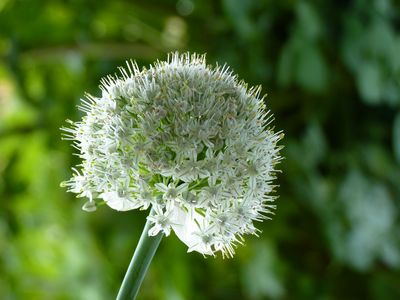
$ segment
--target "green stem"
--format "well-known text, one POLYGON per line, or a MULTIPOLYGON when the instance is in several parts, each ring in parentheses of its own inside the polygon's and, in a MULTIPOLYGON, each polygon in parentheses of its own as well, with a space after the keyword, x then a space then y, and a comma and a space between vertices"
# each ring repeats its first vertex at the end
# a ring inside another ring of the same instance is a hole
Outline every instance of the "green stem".
MULTIPOLYGON (((151 222, 147 221, 129 266, 122 283, 116 300, 131 300, 136 298, 137 294, 142 283, 148 268, 155 253, 158 247, 163 236, 161 232, 155 236, 149 236, 148 232, 151 226, 151 222)), ((150 215, 151 215, 155 212, 151 210, 150 215)))

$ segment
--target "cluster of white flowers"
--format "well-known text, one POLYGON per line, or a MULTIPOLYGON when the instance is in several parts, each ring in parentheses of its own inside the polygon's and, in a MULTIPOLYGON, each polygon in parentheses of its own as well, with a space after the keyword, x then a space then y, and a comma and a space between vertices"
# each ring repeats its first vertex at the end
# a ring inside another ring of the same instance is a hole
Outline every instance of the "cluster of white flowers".
POLYGON ((236 245, 243 242, 243 234, 258 234, 253 222, 268 218, 275 208, 272 181, 276 172, 275 166, 280 160, 278 142, 284 134, 273 132, 270 126, 272 115, 266 112, 263 98, 259 98, 260 88, 249 88, 226 67, 207 67, 204 55, 172 53, 166 61, 159 61, 147 69, 140 70, 134 62, 127 63, 127 69, 120 68, 121 76, 103 78, 101 84, 102 96, 97 98, 89 95, 82 102, 80 109, 87 114, 78 122, 71 122, 71 128, 63 128, 66 139, 71 139, 82 160, 71 179, 63 183, 72 192, 89 199, 83 206, 84 210, 93 211, 100 200, 116 210, 147 209, 150 205, 154 212, 148 218, 153 225, 148 234, 155 235, 162 231, 169 236, 171 229, 189 247, 189 251, 197 251, 205 255, 211 255, 220 250, 224 256, 232 256, 236 245))

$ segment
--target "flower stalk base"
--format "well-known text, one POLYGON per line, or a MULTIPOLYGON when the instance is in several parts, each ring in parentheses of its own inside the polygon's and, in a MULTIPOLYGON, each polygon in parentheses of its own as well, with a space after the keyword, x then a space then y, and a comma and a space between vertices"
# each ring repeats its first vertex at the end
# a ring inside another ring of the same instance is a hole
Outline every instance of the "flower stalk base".
MULTIPOLYGON (((150 221, 147 221, 133 256, 120 288, 119 292, 117 296, 117 300, 131 300, 136 298, 137 294, 147 272, 148 268, 157 249, 160 243, 164 233, 161 232, 154 236, 149 236, 148 232, 152 224, 150 221)), ((150 213, 151 216, 153 213, 153 209, 150 213)))

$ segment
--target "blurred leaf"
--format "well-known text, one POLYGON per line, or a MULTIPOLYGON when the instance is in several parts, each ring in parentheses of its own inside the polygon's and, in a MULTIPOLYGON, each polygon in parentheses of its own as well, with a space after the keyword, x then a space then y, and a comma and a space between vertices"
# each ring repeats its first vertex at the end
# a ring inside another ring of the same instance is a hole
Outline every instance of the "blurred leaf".
POLYGON ((398 236, 391 241, 389 241, 383 245, 381 255, 383 261, 389 266, 396 268, 400 265, 400 252, 398 251, 399 245, 399 234, 396 235, 398 236))
MULTIPOLYGON (((342 202, 346 218, 345 222, 342 226, 349 229, 342 231, 342 237, 341 241, 337 240, 336 248, 340 258, 346 260, 357 269, 364 270, 368 269, 373 262, 385 252, 384 249, 392 243, 392 235, 395 230, 395 221, 397 214, 391 198, 386 188, 382 184, 369 182, 360 172, 352 171, 348 175, 343 183, 338 200, 342 202)), ((392 253, 392 258, 395 254, 400 255, 399 248, 396 253, 392 253)), ((395 261, 390 260, 391 263, 395 261)))
POLYGON ((298 26, 296 28, 306 39, 311 40, 317 39, 321 32, 322 25, 319 17, 317 12, 314 8, 311 3, 303 1, 298 1, 296 8, 298 26))
POLYGON ((398 113, 394 121, 393 128, 393 136, 392 141, 393 139, 393 145, 394 155, 397 160, 398 163, 400 163, 400 113, 398 113))
POLYGON ((326 64, 323 57, 316 47, 311 45, 305 45, 298 49, 298 56, 297 67, 295 72, 297 81, 304 89, 315 92, 320 92, 324 90, 327 85, 328 73, 327 69, 326 64))
POLYGON ((279 58, 278 67, 277 82, 280 86, 285 87, 286 87, 293 81, 292 68, 293 63, 294 65, 294 60, 292 47, 285 45, 282 50, 279 58))
POLYGON ((378 104, 381 99, 383 83, 383 79, 379 68, 380 67, 373 63, 363 63, 359 68, 357 80, 358 87, 361 94, 363 98, 367 103, 372 104, 378 104))
POLYGON ((256 2, 253 0, 242 1, 228 0, 222 0, 223 6, 227 13, 230 18, 233 25, 242 39, 247 40, 252 40, 257 32, 257 28, 253 22, 251 16, 251 12, 256 2))
POLYGON ((277 257, 275 251, 270 243, 255 242, 253 248, 253 253, 251 257, 244 266, 244 272, 242 276, 243 283, 247 293, 250 297, 250 299, 261 299, 266 296, 272 299, 277 299, 282 298, 285 292, 281 282, 281 278, 277 272, 277 257))
POLYGON ((391 55, 395 46, 395 37, 388 23, 381 19, 375 19, 368 29, 368 34, 365 35, 366 43, 369 47, 366 51, 370 53, 374 56, 383 58, 385 60, 389 58, 390 60, 392 59, 391 55))
MULTIPOLYGON (((399 83, 400 73, 399 41, 400 37, 396 35, 388 19, 373 14, 370 18, 370 22, 366 25, 361 16, 355 15, 347 17, 345 32, 342 47, 344 58, 349 67, 356 75, 358 89, 361 96, 366 103, 375 105, 381 102, 386 102, 392 105, 398 105, 400 100, 400 87, 399 83)), ((388 3, 387 7, 391 6, 388 3)))
POLYGON ((278 69, 278 75, 277 82, 282 86, 287 86, 291 84, 296 83, 305 90, 316 93, 324 92, 328 85, 328 72, 325 60, 318 48, 313 42, 309 42, 301 37, 294 35, 283 48, 279 58, 278 69))

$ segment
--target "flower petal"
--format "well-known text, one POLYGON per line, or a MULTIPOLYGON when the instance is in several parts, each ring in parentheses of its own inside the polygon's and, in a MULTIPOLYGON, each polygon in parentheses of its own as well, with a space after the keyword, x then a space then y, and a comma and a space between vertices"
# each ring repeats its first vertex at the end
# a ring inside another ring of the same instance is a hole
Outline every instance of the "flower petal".
POLYGON ((125 197, 119 197, 117 192, 107 192, 100 195, 100 197, 105 201, 108 206, 115 210, 121 211, 125 211, 132 210, 138 208, 138 204, 125 197))
POLYGON ((198 213, 194 211, 190 212, 192 213, 187 212, 178 205, 175 205, 175 207, 172 211, 171 217, 172 227, 175 233, 180 240, 187 245, 189 249, 188 252, 195 251, 205 255, 211 255, 214 254, 203 246, 203 242, 200 236, 195 232, 198 232, 199 228, 197 224, 201 222, 205 218, 198 213))

